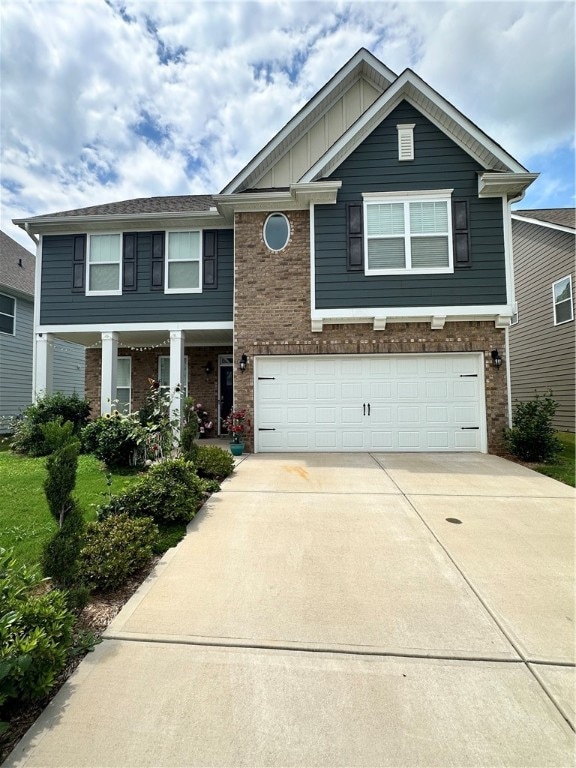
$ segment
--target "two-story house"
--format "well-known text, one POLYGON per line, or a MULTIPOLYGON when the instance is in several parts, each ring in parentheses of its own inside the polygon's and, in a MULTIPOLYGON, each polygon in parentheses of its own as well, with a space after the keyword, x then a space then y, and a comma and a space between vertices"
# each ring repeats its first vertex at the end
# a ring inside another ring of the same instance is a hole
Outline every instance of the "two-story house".
MULTIPOLYGON (((4 232, 0 230, 0 433, 10 433, 12 419, 20 414, 33 401, 33 373, 35 256, 4 232)), ((53 338, 51 344, 51 357, 53 361, 52 382, 54 390, 69 394, 76 393, 82 396, 84 391, 85 368, 83 347, 77 344, 69 343, 53 338)))
POLYGON ((41 302, 36 334, 36 388, 46 390, 52 334, 88 345, 87 391, 105 412, 116 398, 138 409, 152 376, 170 389, 177 410, 183 389, 224 417, 232 404, 246 409, 253 425, 249 447, 257 451, 497 451, 508 415, 505 337, 514 306, 510 206, 536 177, 408 68, 399 77, 362 48, 284 127, 219 194, 139 199, 17 220, 37 240, 41 302))

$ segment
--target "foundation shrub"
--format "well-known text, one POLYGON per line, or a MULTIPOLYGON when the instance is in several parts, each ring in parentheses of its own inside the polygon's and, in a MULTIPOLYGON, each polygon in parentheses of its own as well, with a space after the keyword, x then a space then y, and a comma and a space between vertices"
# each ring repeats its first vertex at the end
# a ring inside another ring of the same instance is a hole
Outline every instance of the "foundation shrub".
POLYGON ((199 445, 193 462, 197 472, 200 477, 221 481, 230 475, 234 468, 234 459, 231 453, 217 446, 209 446, 199 445))
POLYGON ((118 468, 132 466, 136 463, 140 445, 145 439, 145 430, 134 419, 126 418, 117 413, 97 418, 83 429, 81 435, 83 450, 94 455, 105 463, 109 468, 118 468))
POLYGON ((90 588, 102 591, 115 589, 123 585, 129 577, 149 563, 159 540, 158 528, 150 517, 131 518, 125 513, 88 524, 84 545, 80 551, 79 565, 81 578, 90 588))
POLYGON ((74 613, 67 608, 65 594, 58 590, 46 591, 41 579, 36 571, 17 563, 10 552, 0 549, 0 598, 2 609, 0 613, 0 716, 2 720, 8 720, 15 705, 36 700, 46 695, 54 685, 58 675, 66 665, 73 642, 74 613))
POLYGON ((73 424, 72 431, 75 436, 79 436, 80 432, 88 422, 90 411, 89 401, 75 394, 68 395, 59 392, 44 396, 26 408, 18 418, 13 421, 10 428, 13 433, 11 444, 11 451, 32 456, 44 456, 51 452, 41 426, 54 421, 69 422, 73 424))
POLYGON ((562 451, 562 444, 557 438, 551 422, 558 406, 550 392, 544 396, 536 395, 532 400, 525 402, 516 401, 513 416, 513 423, 512 428, 505 430, 505 439, 511 453, 524 461, 531 462, 551 462, 556 455, 562 451))
POLYGON ((151 467, 146 474, 123 493, 112 497, 109 502, 99 508, 99 518, 104 519, 110 516, 125 513, 133 517, 151 517, 156 523, 173 522, 189 522, 203 502, 207 489, 205 482, 195 473, 193 464, 182 459, 174 459, 161 462, 151 467))

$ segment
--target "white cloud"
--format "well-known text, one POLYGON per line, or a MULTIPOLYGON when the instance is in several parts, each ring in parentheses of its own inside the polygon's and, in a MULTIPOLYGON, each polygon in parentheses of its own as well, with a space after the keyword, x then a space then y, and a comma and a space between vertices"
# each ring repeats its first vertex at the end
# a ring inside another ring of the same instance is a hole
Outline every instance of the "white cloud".
POLYGON ((2 227, 14 236, 10 217, 44 213, 130 197, 219 191, 360 46, 366 47, 398 74, 407 66, 412 68, 523 163, 538 155, 539 162, 574 138, 574 8, 570 2, 436 2, 406 3, 364 2, 142 2, 138 0, 87 0, 81 4, 57 0, 4 0, 1 6, 2 106, 2 227))

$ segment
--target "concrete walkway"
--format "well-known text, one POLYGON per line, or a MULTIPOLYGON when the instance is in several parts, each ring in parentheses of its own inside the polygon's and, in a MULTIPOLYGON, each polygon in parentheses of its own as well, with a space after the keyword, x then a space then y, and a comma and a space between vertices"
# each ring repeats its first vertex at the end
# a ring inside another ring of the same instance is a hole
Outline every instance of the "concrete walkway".
POLYGON ((573 766, 575 757, 574 726, 574 493, 570 488, 503 459, 477 454, 285 454, 246 457, 194 520, 184 541, 170 552, 110 626, 104 642, 87 657, 5 763, 12 767, 153 766, 573 766))

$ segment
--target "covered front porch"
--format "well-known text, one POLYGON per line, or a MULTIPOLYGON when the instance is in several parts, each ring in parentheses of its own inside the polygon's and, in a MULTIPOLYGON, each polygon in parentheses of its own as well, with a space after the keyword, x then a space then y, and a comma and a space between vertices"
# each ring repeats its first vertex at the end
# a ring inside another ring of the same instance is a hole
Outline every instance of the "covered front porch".
MULTIPOLYGON (((215 437, 223 433, 222 423, 232 408, 233 400, 233 356, 231 328, 121 328, 107 328, 100 331, 79 327, 67 330, 58 329, 57 337, 59 341, 83 344, 86 348, 86 366, 85 393, 91 404, 93 418, 117 410, 127 413, 136 411, 144 405, 151 389, 160 387, 169 396, 172 418, 182 415, 185 397, 193 398, 195 403, 202 403, 212 425, 208 435, 215 437)), ((42 332, 35 335, 34 390, 36 394, 54 392, 54 350, 56 334, 52 332, 42 332)))

